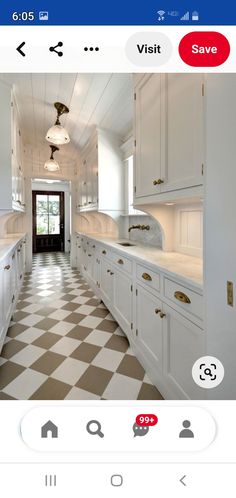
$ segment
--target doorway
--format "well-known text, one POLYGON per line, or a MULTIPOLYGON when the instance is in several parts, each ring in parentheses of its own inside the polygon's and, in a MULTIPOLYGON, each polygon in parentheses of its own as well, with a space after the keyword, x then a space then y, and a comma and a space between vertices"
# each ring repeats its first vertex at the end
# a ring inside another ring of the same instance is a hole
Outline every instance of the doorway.
POLYGON ((64 252, 65 243, 64 230, 65 207, 64 206, 64 192, 58 191, 33 191, 32 194, 33 220, 33 253, 44 252, 52 252, 59 251, 64 252))

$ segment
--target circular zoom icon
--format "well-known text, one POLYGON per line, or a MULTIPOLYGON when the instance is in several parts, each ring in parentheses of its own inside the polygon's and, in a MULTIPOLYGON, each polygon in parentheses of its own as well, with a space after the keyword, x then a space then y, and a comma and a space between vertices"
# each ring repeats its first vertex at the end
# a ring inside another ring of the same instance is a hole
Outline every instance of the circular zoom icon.
POLYGON ((198 359, 194 364, 192 370, 192 376, 195 383, 199 386, 205 389, 211 389, 216 387, 221 384, 224 377, 224 369, 223 365, 220 360, 215 357, 211 356, 205 356, 198 359))

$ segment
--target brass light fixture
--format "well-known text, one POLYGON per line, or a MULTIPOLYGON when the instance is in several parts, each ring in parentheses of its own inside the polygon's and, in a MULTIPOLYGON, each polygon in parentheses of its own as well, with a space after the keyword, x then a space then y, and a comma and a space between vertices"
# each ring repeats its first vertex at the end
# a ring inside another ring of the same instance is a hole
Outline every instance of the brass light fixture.
POLYGON ((68 133, 66 129, 61 125, 60 120, 59 118, 64 114, 69 113, 69 110, 67 106, 59 102, 55 102, 54 106, 57 111, 57 118, 55 123, 48 131, 46 135, 46 140, 50 142, 55 145, 62 145, 66 144, 70 142, 70 138, 68 133))
POLYGON ((59 151, 59 149, 57 146, 51 145, 50 146, 51 150, 51 154, 50 159, 45 162, 44 168, 50 172, 54 172, 59 170, 60 168, 58 163, 54 158, 54 153, 57 151, 59 151))

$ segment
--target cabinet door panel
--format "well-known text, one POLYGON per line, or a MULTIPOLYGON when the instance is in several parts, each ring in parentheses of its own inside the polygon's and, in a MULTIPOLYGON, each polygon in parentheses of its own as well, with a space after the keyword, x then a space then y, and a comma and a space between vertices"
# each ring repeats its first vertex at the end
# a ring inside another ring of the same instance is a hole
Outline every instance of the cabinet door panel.
POLYGON ((186 398, 195 399, 202 399, 204 395, 203 389, 196 385, 192 378, 192 367, 194 363, 199 357, 204 356, 204 331, 198 327, 168 306, 164 305, 163 309, 167 317, 163 318, 164 336, 164 374, 167 385, 172 392, 174 399, 182 399, 186 398))
POLYGON ((165 100, 166 106, 166 149, 165 166, 162 175, 164 182, 161 188, 161 191, 173 190, 202 184, 203 143, 203 108, 202 85, 202 74, 169 74, 164 76, 165 80, 165 88, 166 96, 165 100))
POLYGON ((135 119, 135 137, 136 141, 135 164, 135 173, 136 197, 148 196, 160 192, 160 187, 153 184, 152 182, 161 178, 161 76, 157 74, 151 74, 141 80, 136 88, 135 119))
POLYGON ((131 288, 132 282, 130 278, 126 277, 126 275, 120 272, 115 271, 114 278, 114 300, 113 305, 118 316, 119 322, 126 333, 130 333, 131 327, 131 322, 133 321, 132 314, 132 308, 133 294, 131 288))
POLYGON ((113 296, 114 278, 114 273, 112 269, 113 268, 111 264, 107 263, 104 259, 100 259, 100 267, 101 265, 100 274, 100 287, 101 291, 103 294, 105 299, 108 304, 113 303, 113 296))
POLYGON ((162 325, 163 321, 160 317, 160 315, 156 313, 156 310, 162 308, 162 304, 160 300, 144 289, 140 286, 137 287, 138 293, 136 301, 136 315, 137 339, 143 352, 153 360, 155 361, 156 367, 162 373, 163 344, 163 336, 162 325))

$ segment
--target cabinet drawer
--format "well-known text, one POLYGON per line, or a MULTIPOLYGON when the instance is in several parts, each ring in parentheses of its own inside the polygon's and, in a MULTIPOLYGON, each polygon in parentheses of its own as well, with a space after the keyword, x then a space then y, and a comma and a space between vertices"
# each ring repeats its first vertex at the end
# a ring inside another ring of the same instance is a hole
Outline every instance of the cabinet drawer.
POLYGON ((119 253, 112 252, 111 254, 111 258, 113 262, 119 268, 127 273, 131 274, 132 272, 132 261, 122 255, 118 254, 119 253))
POLYGON ((197 293, 178 283, 167 278, 164 278, 164 296, 169 300, 174 303, 180 308, 201 319, 203 319, 203 296, 197 293))
POLYGON ((144 285, 157 291, 160 291, 160 275, 156 272, 150 269, 138 264, 137 266, 136 275, 138 280, 144 284, 144 285))

